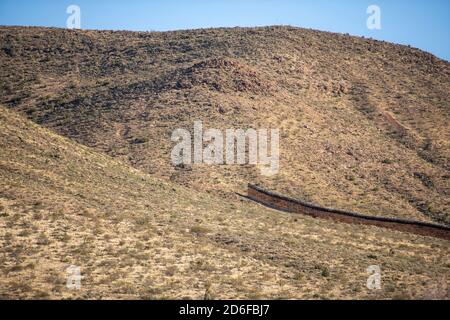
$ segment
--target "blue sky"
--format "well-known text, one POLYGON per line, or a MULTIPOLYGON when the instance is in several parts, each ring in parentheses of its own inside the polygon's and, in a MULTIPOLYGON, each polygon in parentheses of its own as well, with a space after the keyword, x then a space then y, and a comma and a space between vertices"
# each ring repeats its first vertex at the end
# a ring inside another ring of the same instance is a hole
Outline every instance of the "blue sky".
POLYGON ((73 3, 81 8, 81 29, 101 29, 145 31, 152 30, 158 31, 212 27, 290 25, 327 31, 347 33, 404 44, 408 44, 430 52, 449 61, 450 57, 450 0, 296 0, 142 0, 33 0, 0 0, 0 25, 16 25, 65 27, 67 18, 66 8, 73 3), (366 21, 369 16, 366 12, 368 5, 379 5, 381 12, 381 30, 369 30, 366 25, 366 21))

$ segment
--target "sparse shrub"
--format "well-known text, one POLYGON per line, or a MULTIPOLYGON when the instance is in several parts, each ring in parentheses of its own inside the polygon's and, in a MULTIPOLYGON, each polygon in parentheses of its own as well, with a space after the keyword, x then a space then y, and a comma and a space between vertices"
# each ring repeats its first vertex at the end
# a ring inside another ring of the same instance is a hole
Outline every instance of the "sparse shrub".
POLYGON ((148 224, 149 222, 149 217, 147 216, 141 216, 136 219, 136 224, 140 226, 143 226, 148 224))
POLYGON ((16 55, 16 51, 14 47, 10 46, 6 47, 3 47, 2 50, 4 53, 10 57, 15 57, 16 55))
POLYGON ((346 179, 349 181, 355 181, 356 179, 354 175, 346 175, 346 179))
POLYGON ((39 245, 46 245, 50 244, 50 241, 46 235, 42 233, 43 234, 40 234, 38 238, 36 243, 39 245))
POLYGON ((165 274, 170 277, 174 276, 177 270, 176 266, 170 266, 166 269, 165 274))
POLYGON ((213 297, 211 287, 211 283, 207 282, 205 285, 205 291, 204 295, 203 300, 213 300, 213 297))
POLYGON ((25 268, 21 265, 13 265, 15 266, 10 267, 7 272, 8 273, 20 272, 25 268))
POLYGON ((192 233, 196 235, 201 235, 209 233, 211 231, 207 228, 202 226, 194 226, 190 228, 191 233, 192 233))
POLYGON ((41 213, 38 212, 33 214, 33 219, 36 220, 41 220, 42 218, 43 217, 41 213))
POLYGON ((143 137, 140 137, 132 139, 130 143, 133 144, 144 144, 148 142, 150 140, 147 138, 143 137))
POLYGON ((8 83, 4 83, 2 89, 2 90, 4 93, 5 94, 11 94, 13 89, 13 88, 12 84, 8 83))
POLYGON ((305 275, 301 272, 296 273, 293 277, 293 279, 299 281, 303 281, 305 277, 305 275))
POLYGON ((24 112, 29 116, 30 116, 37 111, 35 108, 31 107, 24 112))
POLYGON ((63 242, 67 242, 71 239, 70 235, 66 232, 58 239, 63 242))
POLYGON ((26 229, 24 230, 23 230, 17 234, 20 237, 27 237, 31 234, 30 230, 26 229))
POLYGON ((198 260, 191 262, 191 269, 195 271, 204 271, 211 272, 215 270, 215 267, 206 261, 202 260, 198 260))
POLYGON ((321 276, 324 277, 329 277, 330 273, 328 268, 325 266, 323 266, 321 270, 321 276))
POLYGON ((58 159, 61 158, 61 157, 57 150, 53 150, 49 152, 48 152, 47 156, 50 158, 54 159, 58 159))

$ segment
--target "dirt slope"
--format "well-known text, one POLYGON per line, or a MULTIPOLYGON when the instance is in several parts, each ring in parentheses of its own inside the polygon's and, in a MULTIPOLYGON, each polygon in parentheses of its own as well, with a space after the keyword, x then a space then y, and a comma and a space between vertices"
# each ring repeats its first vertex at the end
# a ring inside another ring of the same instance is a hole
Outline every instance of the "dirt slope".
POLYGON ((370 227, 341 225, 301 216, 284 215, 244 200, 226 201, 219 197, 193 191, 137 171, 93 150, 70 141, 36 125, 1 106, 0 113, 0 292, 1 298, 123 298, 153 299, 160 298, 403 298, 448 297, 448 243, 444 240, 416 236, 370 227), (374 264, 381 265, 383 272, 383 288, 379 292, 366 289, 366 267, 374 264), (66 268, 71 265, 80 266, 83 278, 80 292, 66 289, 66 268))
POLYGON ((400 217, 444 223, 450 223, 449 184, 449 121, 450 63, 413 48, 349 36, 288 27, 213 29, 157 33, 78 31, 39 28, 1 27, 0 32, 0 102, 10 108, 21 112, 34 121, 80 143, 94 148, 148 173, 197 190, 218 193, 229 199, 235 191, 243 191, 248 182, 261 184, 271 190, 323 205, 375 215, 400 217), (280 128, 281 166, 279 175, 269 178, 262 177, 253 166, 194 166, 181 171, 170 163, 171 133, 177 128, 192 129, 194 120, 202 120, 205 128, 280 128))

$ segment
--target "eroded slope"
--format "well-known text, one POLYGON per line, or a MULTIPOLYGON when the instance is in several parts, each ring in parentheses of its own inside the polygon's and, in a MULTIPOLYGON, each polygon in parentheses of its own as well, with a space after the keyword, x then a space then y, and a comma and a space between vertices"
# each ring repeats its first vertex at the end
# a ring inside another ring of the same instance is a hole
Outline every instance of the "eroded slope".
POLYGON ((92 147, 146 172, 183 185, 232 197, 235 191, 243 191, 247 183, 260 183, 269 189, 319 204, 376 215, 400 217, 449 223, 449 116, 450 68, 449 63, 413 48, 343 35, 286 27, 215 29, 154 33, 61 30, 55 29, 2 27, 0 31, 1 102, 60 134, 92 147), (170 152, 174 144, 170 140, 171 133, 178 128, 192 129, 195 120, 203 121, 205 128, 279 128, 281 132, 281 173, 271 178, 262 178, 253 166, 194 166, 181 171, 170 162, 170 152))
POLYGON ((198 192, 149 176, 85 147, 61 137, 26 120, 5 108, 0 108, 0 294, 2 298, 121 298, 156 299, 167 298, 388 298, 448 298, 449 254, 447 241, 410 235, 376 228, 342 225, 300 216, 284 215, 243 200, 225 201, 220 197, 198 192), (370 291, 366 288, 367 266, 376 264, 381 265, 383 286, 381 291, 370 291), (73 291, 66 289, 66 268, 71 265, 79 266, 83 275, 81 290, 73 291))

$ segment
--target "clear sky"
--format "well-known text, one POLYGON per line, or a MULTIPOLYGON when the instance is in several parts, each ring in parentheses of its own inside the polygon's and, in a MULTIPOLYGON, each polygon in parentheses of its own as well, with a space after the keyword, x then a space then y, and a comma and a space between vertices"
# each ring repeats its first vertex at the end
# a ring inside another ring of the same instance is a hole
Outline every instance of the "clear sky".
POLYGON ((65 27, 68 16, 66 10, 69 5, 78 5, 81 10, 81 29, 110 29, 115 30, 158 31, 212 27, 254 26, 277 25, 290 25, 327 31, 347 33, 404 44, 408 44, 430 52, 449 61, 450 57, 450 0, 237 0, 93 0, 0 0, 0 25, 44 26, 65 27), (366 11, 369 5, 378 5, 381 10, 381 30, 368 30, 366 23, 369 16, 366 11))

